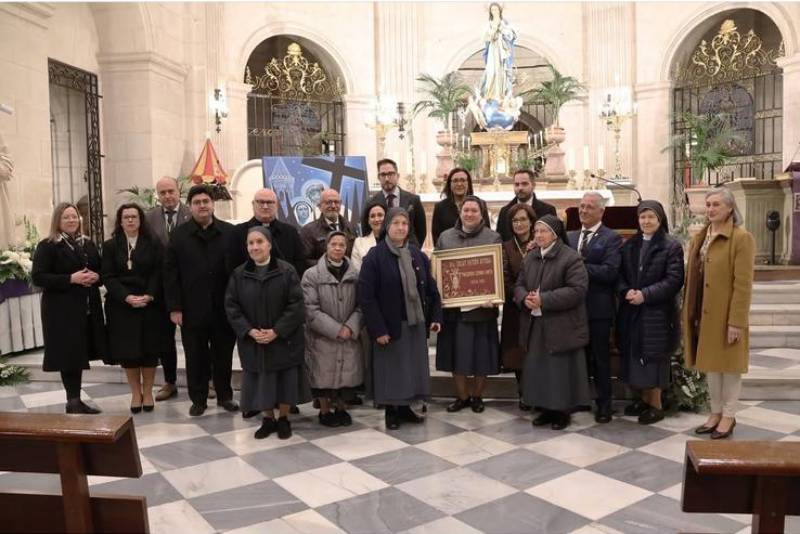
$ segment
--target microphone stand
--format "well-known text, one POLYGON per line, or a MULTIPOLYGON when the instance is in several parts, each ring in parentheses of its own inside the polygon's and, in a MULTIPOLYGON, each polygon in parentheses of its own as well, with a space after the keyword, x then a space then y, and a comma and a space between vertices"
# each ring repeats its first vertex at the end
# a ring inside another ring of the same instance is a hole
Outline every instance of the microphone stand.
POLYGON ((612 184, 620 188, 632 191, 636 194, 637 198, 637 203, 642 203, 642 197, 639 191, 635 187, 624 184, 619 183, 613 180, 610 180, 594 174, 590 172, 590 177, 594 178, 607 183, 612 184))

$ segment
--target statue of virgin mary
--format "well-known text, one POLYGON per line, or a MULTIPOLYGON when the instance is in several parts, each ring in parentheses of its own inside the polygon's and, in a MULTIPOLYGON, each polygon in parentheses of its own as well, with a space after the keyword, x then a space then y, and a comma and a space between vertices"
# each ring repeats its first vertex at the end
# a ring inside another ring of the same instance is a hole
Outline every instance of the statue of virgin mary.
POLYGON ((494 2, 489 5, 489 23, 484 35, 485 46, 483 56, 485 63, 485 68, 481 83, 481 97, 487 100, 493 100, 499 103, 512 96, 513 60, 513 49, 517 34, 508 22, 503 19, 502 8, 499 3, 494 2))

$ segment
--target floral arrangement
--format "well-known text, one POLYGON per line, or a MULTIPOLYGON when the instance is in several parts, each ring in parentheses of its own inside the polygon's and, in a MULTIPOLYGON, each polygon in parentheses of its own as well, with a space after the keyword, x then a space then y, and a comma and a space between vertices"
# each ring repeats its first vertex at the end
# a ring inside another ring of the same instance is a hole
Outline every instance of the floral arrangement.
POLYGON ((29 381, 29 374, 27 370, 20 366, 8 364, 6 359, 0 356, 0 386, 9 386, 29 381))
POLYGON ((24 216, 23 221, 25 228, 25 241, 22 243, 0 252, 0 284, 10 280, 18 280, 31 283, 32 257, 39 240, 39 235, 35 226, 24 216))

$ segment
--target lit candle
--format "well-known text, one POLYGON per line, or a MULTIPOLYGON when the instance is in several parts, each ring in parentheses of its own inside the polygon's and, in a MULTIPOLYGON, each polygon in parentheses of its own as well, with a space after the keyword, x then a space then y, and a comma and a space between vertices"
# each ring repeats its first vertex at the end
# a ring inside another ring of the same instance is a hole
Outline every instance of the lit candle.
POLYGON ((584 145, 583 150, 583 169, 585 170, 590 169, 590 162, 589 147, 588 145, 584 145))
POLYGON ((604 162, 604 146, 600 145, 597 150, 597 168, 603 170, 601 169, 605 169, 604 162))
POLYGON ((575 152, 574 148, 570 147, 568 150, 567 154, 568 166, 568 170, 575 170, 576 161, 575 152))
POLYGON ((544 131, 540 131, 539 136, 540 137, 539 142, 541 148, 544 148, 544 131))
POLYGON ((532 151, 531 150, 531 134, 529 133, 527 141, 528 148, 528 152, 532 151))

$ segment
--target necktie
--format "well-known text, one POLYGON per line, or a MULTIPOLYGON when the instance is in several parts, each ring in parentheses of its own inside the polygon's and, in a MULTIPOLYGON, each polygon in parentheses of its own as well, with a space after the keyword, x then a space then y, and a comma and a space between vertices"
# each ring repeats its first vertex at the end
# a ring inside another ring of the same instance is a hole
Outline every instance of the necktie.
POLYGON ((170 234, 174 228, 175 224, 174 218, 176 211, 174 210, 166 210, 167 216, 167 233, 170 234))
POLYGON ((396 195, 392 194, 388 194, 386 197, 387 205, 390 208, 395 207, 395 201, 396 195))
POLYGON ((583 230, 582 233, 581 249, 580 252, 581 256, 585 258, 587 254, 588 250, 588 244, 589 236, 593 233, 589 230, 583 230))

